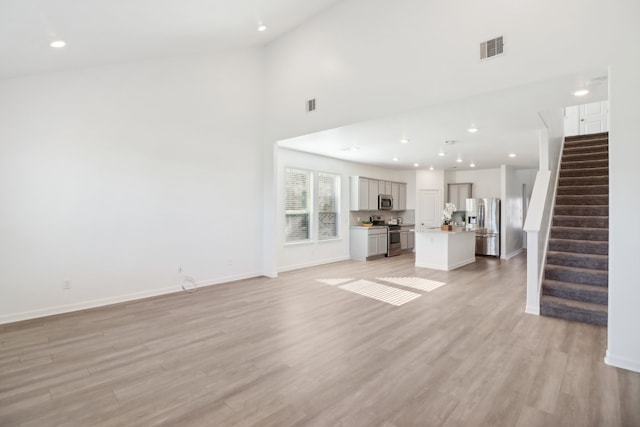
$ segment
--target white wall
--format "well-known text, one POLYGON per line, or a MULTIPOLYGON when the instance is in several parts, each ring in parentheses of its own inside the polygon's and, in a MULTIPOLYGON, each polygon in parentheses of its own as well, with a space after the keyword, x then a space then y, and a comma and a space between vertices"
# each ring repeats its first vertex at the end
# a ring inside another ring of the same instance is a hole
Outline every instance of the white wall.
POLYGON ((414 108, 418 108, 564 75, 607 65, 613 46, 613 35, 608 30, 616 28, 610 12, 599 0, 585 0, 578 3, 547 0, 523 3, 500 0, 437 2, 410 0, 345 0, 267 46, 267 109, 270 138, 277 140, 310 133, 414 108), (498 59, 480 62, 478 43, 499 35, 505 35, 506 54, 498 59), (304 112, 304 100, 317 98, 317 110, 312 116, 304 112))
POLYGON ((477 198, 501 198, 501 171, 499 167, 495 169, 483 169, 463 171, 445 171, 445 185, 451 183, 472 183, 472 197, 477 198))
POLYGON ((262 57, 260 51, 246 50, 208 56, 163 60, 72 71, 0 82, 0 287, 0 322, 4 322, 177 290, 179 264, 202 285, 260 274, 262 231, 261 222, 262 161, 261 142, 262 57), (71 290, 62 290, 63 280, 70 280, 71 290))
POLYGON ((640 50, 637 45, 640 40, 640 26, 637 21, 640 16, 640 1, 625 0, 608 5, 616 14, 615 28, 611 31, 618 37, 618 43, 614 48, 616 54, 610 69, 610 115, 611 119, 609 153, 610 206, 609 277, 609 309, 607 363, 640 372, 640 342, 636 326, 640 324, 640 286, 638 280, 638 260, 637 249, 640 236, 640 224, 636 221, 629 221, 629 214, 640 211, 640 200, 630 190, 640 182, 640 169, 637 164, 640 153, 638 141, 640 137, 640 102, 640 85, 637 80, 640 73, 640 50))
MULTIPOLYGON (((277 189, 278 193, 277 228, 277 249, 278 271, 284 271, 342 260, 349 259, 349 232, 350 220, 349 193, 350 187, 349 176, 362 176, 407 183, 407 209, 415 209, 415 171, 397 171, 329 158, 282 148, 277 148, 277 189), (289 244, 284 243, 284 170, 288 167, 305 169, 320 172, 337 173, 341 178, 340 231, 341 239, 289 244)), ((370 213, 362 213, 362 217, 368 217, 370 213)), ((387 215, 398 216, 392 212, 387 215)))

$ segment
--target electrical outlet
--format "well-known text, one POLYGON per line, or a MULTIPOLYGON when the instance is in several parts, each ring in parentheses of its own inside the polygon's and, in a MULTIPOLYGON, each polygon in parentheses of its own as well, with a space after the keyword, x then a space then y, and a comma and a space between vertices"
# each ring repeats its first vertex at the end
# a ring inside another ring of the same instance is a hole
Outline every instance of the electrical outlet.
POLYGON ((71 289, 71 284, 70 280, 64 280, 63 285, 63 290, 67 290, 71 289))
POLYGON ((178 273, 182 273, 183 269, 182 265, 178 265, 178 273))

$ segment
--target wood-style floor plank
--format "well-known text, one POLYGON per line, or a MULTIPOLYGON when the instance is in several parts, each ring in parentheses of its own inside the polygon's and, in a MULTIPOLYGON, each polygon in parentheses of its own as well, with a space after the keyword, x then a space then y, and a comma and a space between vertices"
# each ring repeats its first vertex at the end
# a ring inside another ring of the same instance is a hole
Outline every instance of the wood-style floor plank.
POLYGON ((479 256, 478 262, 450 272, 416 268, 412 254, 369 262, 348 261, 283 273, 277 279, 256 278, 199 289, 196 293, 181 293, 0 326, 0 426, 291 426, 370 426, 393 427, 418 426, 640 426, 640 374, 609 367, 603 361, 607 336, 604 328, 525 314, 525 255, 507 261, 479 256), (355 294, 318 281, 332 278, 363 279, 422 294, 418 298, 399 307, 355 294), (381 281, 376 278, 409 276, 446 282, 430 293, 381 281))

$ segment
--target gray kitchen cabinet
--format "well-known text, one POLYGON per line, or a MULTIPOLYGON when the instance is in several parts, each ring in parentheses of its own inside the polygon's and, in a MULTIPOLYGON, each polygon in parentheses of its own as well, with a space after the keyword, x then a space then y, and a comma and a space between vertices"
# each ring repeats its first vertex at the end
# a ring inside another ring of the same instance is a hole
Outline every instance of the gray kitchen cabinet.
POLYGON ((350 258, 356 260, 362 261, 385 256, 387 253, 387 227, 363 227, 353 226, 350 232, 350 258))
POLYGON ((408 230, 402 230, 401 228, 400 234, 400 238, 401 250, 405 250, 408 249, 408 230))
POLYGON ((379 189, 379 181, 375 180, 369 179, 369 185, 368 208, 370 210, 378 210, 378 195, 380 194, 379 189))
MULTIPOLYGON (((356 176, 352 176, 350 179, 350 210, 352 211, 369 210, 369 201, 370 179, 356 176)), ((377 187, 377 180, 376 185, 377 187)))
POLYGON ((384 181, 385 189, 383 194, 391 194, 392 190, 392 183, 389 181, 384 181))
POLYGON ((415 232, 413 231, 409 231, 408 234, 408 245, 407 249, 409 250, 413 250, 415 247, 415 232))
POLYGON ((393 200, 393 211, 402 211, 406 210, 406 202, 407 198, 406 193, 407 183, 402 183, 378 180, 359 176, 350 176, 350 211, 378 211, 378 195, 383 194, 388 194, 392 196, 393 200))
POLYGON ((466 199, 472 197, 472 183, 452 183, 448 185, 448 192, 447 203, 453 203, 456 207, 456 211, 464 211, 466 204, 466 199))
POLYGON ((402 211, 406 210, 406 201, 407 197, 406 184, 402 183, 399 184, 399 189, 398 204, 396 209, 394 210, 402 211))

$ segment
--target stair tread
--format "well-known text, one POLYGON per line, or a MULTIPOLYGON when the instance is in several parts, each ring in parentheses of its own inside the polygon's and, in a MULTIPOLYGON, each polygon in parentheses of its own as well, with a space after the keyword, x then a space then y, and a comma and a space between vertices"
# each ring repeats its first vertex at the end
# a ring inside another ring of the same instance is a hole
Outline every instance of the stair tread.
MULTIPOLYGON (((559 226, 553 225, 552 224, 551 229, 557 231, 578 231, 586 233, 593 231, 593 232, 597 232, 605 230, 608 230, 608 227, 583 227, 577 226, 573 227, 569 226, 559 226)), ((569 240, 576 240, 574 239, 566 239, 569 240)))
POLYGON ((548 286, 562 288, 566 288, 576 290, 581 290, 603 294, 608 294, 608 288, 594 285, 562 281, 550 279, 543 279, 543 287, 548 286))
POLYGON ((547 256, 552 255, 560 256, 564 255, 575 258, 587 259, 608 260, 608 255, 578 253, 574 252, 558 251, 549 250, 547 253, 547 256))
POLYGON ((589 274, 596 276, 608 276, 608 270, 601 270, 582 267, 576 267, 560 265, 552 264, 545 264, 545 271, 550 270, 560 270, 569 271, 575 273, 589 274))
POLYGON ((607 313, 608 309, 607 305, 584 302, 580 301, 576 301, 558 297, 547 295, 541 295, 541 304, 545 303, 558 306, 563 306, 571 309, 585 311, 591 311, 607 313))

